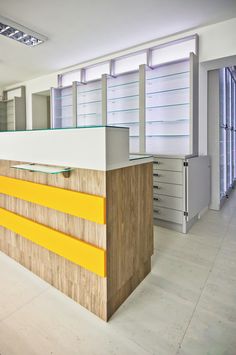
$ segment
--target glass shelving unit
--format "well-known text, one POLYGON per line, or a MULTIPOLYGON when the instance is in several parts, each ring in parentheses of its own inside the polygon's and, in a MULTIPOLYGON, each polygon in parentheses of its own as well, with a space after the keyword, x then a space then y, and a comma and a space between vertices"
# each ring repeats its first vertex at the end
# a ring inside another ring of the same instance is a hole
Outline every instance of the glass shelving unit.
POLYGON ((6 130, 6 106, 4 102, 2 101, 0 101, 0 131, 2 131, 6 130))
POLYGON ((6 104, 7 104, 7 130, 15 130, 15 103, 13 99, 12 100, 8 100, 6 104))
POLYGON ((72 85, 67 87, 59 88, 52 88, 51 92, 52 100, 52 108, 51 127, 54 128, 60 128, 73 127, 73 93, 73 89, 72 85))
POLYGON ((173 155, 180 154, 182 155, 189 154, 191 149, 190 146, 190 64, 189 60, 184 60, 176 63, 170 63, 153 69, 147 68, 146 73, 146 118, 145 122, 146 128, 146 152, 150 154, 158 154, 173 155))
POLYGON ((102 83, 101 79, 89 82, 85 84, 79 83, 77 85, 77 127, 86 126, 102 125, 102 83))
POLYGON ((130 153, 139 153, 139 134, 140 136, 139 127, 139 71, 136 72, 120 75, 116 77, 107 77, 107 124, 119 127, 128 127, 130 135, 130 153))
POLYGON ((3 92, 3 99, 0 103, 0 131, 7 131, 24 130, 26 127, 26 111, 25 90, 25 86, 21 86, 15 89, 10 89, 3 92))
MULTIPOLYGON (((139 70, 119 75, 115 77, 104 74, 100 79, 82 83, 75 81, 71 87, 57 88, 52 90, 53 100, 53 121, 52 128, 95 126, 106 125, 118 127, 128 127, 130 136, 130 153, 165 155, 183 155, 197 153, 197 148, 193 149, 193 134, 194 128, 193 121, 197 122, 197 114, 195 114, 196 119, 193 120, 193 111, 192 96, 196 97, 195 106, 197 101, 197 95, 193 93, 192 75, 193 63, 191 57, 175 62, 167 63, 151 69, 145 65, 140 65, 139 70)), ((195 142, 199 140, 195 138, 195 142)))

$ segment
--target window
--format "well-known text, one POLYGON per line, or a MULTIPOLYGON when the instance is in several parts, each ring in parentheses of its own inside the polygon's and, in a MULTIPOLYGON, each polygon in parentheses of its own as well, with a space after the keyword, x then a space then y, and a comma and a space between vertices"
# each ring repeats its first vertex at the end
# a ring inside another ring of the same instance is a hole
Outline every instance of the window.
POLYGON ((75 81, 81 81, 81 69, 65 73, 60 75, 59 78, 59 86, 60 86, 64 87, 69 86, 75 81))
POLYGON ((85 79, 86 81, 90 81, 94 80, 99 79, 101 78, 102 74, 110 74, 110 63, 108 62, 104 63, 101 63, 101 64, 89 67, 88 66, 85 70, 85 79))
POLYGON ((189 39, 173 42, 168 43, 164 45, 159 46, 155 48, 151 49, 151 66, 155 66, 160 64, 177 60, 189 57, 190 52, 192 52, 196 54, 197 51, 196 36, 193 37, 189 39))
POLYGON ((93 81, 101 78, 102 74, 108 74, 117 75, 138 70, 140 65, 144 64, 154 66, 165 63, 170 62, 189 57, 190 52, 197 54, 197 42, 198 38, 196 34, 188 37, 177 40, 144 50, 136 52, 104 62, 93 65, 59 75, 58 80, 59 87, 70 86, 73 81, 81 82, 82 80, 86 82, 93 81), (148 57, 148 51, 150 54, 148 57), (111 66, 112 68, 112 74, 111 71, 111 66))
POLYGON ((119 58, 114 60, 114 73, 115 75, 131 71, 137 70, 139 69, 139 65, 143 64, 147 64, 147 54, 146 52, 142 52, 140 53, 135 53, 129 56, 119 58))

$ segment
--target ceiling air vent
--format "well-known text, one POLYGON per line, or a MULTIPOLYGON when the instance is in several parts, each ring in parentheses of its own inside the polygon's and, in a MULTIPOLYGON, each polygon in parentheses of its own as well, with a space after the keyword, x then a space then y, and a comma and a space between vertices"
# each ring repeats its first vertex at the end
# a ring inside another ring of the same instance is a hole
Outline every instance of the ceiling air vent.
POLYGON ((31 30, 19 24, 14 22, 11 20, 4 17, 0 16, 0 34, 4 36, 31 47, 38 45, 46 41, 48 38, 31 30))

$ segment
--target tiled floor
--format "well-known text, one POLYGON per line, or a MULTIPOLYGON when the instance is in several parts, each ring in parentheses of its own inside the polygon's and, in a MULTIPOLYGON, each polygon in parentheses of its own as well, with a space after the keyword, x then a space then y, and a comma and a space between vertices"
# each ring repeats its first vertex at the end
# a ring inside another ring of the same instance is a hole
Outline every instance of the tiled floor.
POLYGON ((155 354, 160 355, 236 355, 236 192, 220 212, 209 211, 194 226, 187 236, 161 228, 155 228, 155 249, 152 272, 119 309, 108 324, 102 321, 4 255, 0 253, 0 355, 105 355, 155 354))

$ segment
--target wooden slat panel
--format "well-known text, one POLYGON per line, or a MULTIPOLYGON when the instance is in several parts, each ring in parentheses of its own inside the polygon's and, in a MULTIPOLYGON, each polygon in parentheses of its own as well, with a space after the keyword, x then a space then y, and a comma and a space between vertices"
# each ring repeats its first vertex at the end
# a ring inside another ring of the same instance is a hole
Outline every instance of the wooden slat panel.
POLYGON ((72 191, 64 189, 30 182, 11 178, 4 176, 0 176, 0 193, 8 195, 34 203, 50 208, 78 217, 102 224, 105 224, 105 205, 106 201, 104 197, 72 191))
POLYGON ((107 279, 108 293, 107 297, 108 301, 108 319, 131 293, 150 271, 150 262, 153 249, 153 163, 148 163, 110 171, 106 174, 107 189, 107 279))
MULTIPOLYGON (((101 318, 105 320, 107 319, 106 297, 107 293, 107 279, 96 274, 46 249, 7 229, 0 226, 0 250, 46 281, 101 318)), ((4 208, 39 223, 61 232, 67 234, 103 249, 106 249, 106 225, 96 223, 39 205, 10 196, 0 194, 0 207, 4 208)), ((0 175, 22 180, 85 193, 105 197, 106 195, 106 173, 102 171, 89 170, 85 169, 74 169, 69 178, 65 178, 62 174, 50 175, 42 173, 36 173, 14 169, 10 166, 22 163, 17 161, 8 161, 0 160, 0 175)))
POLYGON ((43 247, 75 263, 95 273, 100 276, 105 277, 106 275, 106 254, 105 250, 96 247, 71 236, 62 233, 30 220, 26 218, 1 208, 0 209, 0 225, 5 228, 9 229, 14 232, 43 247))

